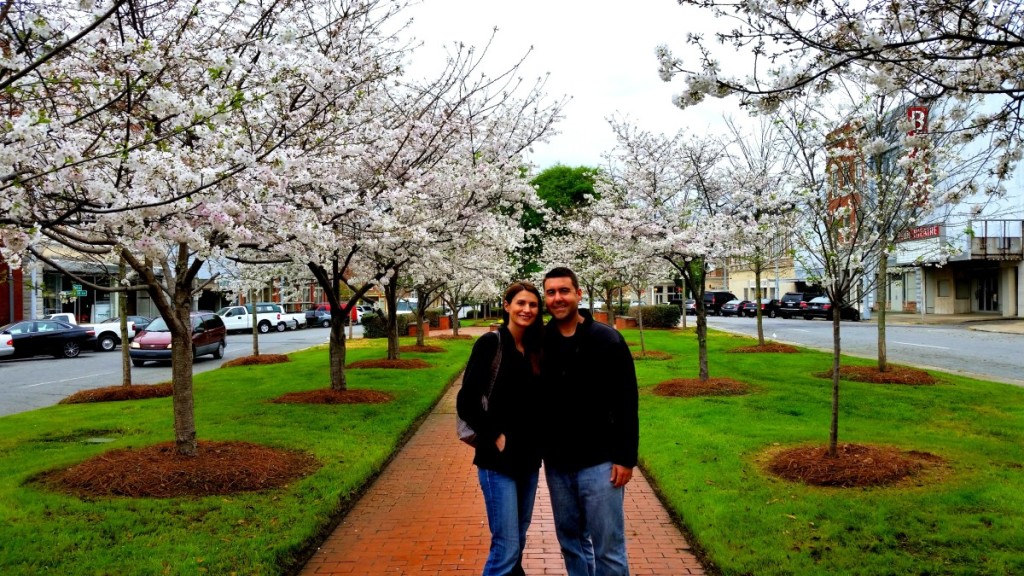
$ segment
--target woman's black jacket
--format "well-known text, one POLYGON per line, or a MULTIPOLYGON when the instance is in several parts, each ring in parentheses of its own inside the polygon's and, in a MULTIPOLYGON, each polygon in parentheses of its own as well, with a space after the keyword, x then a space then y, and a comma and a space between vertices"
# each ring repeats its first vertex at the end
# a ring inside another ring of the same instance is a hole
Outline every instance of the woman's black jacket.
POLYGON ((540 456, 536 438, 540 380, 533 372, 527 358, 517 350, 513 337, 506 327, 499 328, 502 358, 486 412, 480 399, 487 394, 492 372, 492 364, 498 345, 497 333, 493 332, 481 336, 474 345, 457 399, 457 412, 477 433, 476 451, 473 463, 480 468, 496 471, 511 476, 519 476, 535 472, 540 467, 540 456), (501 433, 505 435, 506 442, 504 452, 498 452, 495 442, 501 433))

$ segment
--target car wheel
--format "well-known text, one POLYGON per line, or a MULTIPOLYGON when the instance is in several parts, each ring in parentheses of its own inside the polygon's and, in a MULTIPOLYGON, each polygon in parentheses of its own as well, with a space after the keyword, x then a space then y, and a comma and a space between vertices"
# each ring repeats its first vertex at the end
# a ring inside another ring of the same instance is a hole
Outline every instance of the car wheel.
POLYGON ((813 320, 813 316, 808 315, 804 315, 803 318, 806 320, 813 320))
POLYGON ((225 342, 221 341, 213 353, 213 359, 219 359, 223 358, 225 347, 225 342))
POLYGON ((78 357, 81 351, 81 347, 79 343, 74 341, 68 341, 63 344, 61 351, 61 355, 65 358, 73 358, 78 357))
POLYGON ((269 333, 270 329, 270 323, 265 321, 258 324, 258 331, 263 334, 269 333))
POLYGON ((110 334, 105 334, 100 337, 97 343, 97 348, 102 351, 112 351, 116 348, 117 344, 117 338, 110 334))
POLYGON ((131 361, 132 365, 136 367, 140 367, 144 365, 145 361, 140 359, 132 359, 131 361))
POLYGON ((330 326, 330 320, 326 319, 324 319, 323 321, 322 319, 321 326, 325 328, 331 327, 330 326))
POLYGON ((860 320, 860 315, 859 311, 855 311, 851 316, 851 320, 855 322, 859 322, 860 320))
POLYGON ((769 310, 769 317, 771 318, 775 318, 777 315, 775 310, 771 310, 770 312, 769 310))
POLYGON ((284 332, 287 328, 284 322, 279 322, 276 327, 277 331, 280 332, 284 332))

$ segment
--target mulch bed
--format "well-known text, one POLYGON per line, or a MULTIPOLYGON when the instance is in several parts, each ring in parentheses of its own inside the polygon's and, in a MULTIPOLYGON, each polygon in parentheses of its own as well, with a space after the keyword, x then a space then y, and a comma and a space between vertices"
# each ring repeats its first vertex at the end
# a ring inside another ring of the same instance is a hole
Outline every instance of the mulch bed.
POLYGON ((59 404, 89 403, 98 402, 135 400, 168 397, 173 395, 172 384, 168 382, 152 385, 112 386, 82 390, 60 400, 59 404))
MULTIPOLYGON (((875 366, 840 366, 840 377, 845 380, 861 382, 882 384, 923 385, 932 385, 937 383, 938 379, 923 370, 901 366, 889 365, 887 372, 879 372, 876 364, 875 366)), ((832 379, 832 370, 816 374, 818 377, 832 379)))
POLYGON ((727 351, 729 353, 798 353, 800 350, 793 346, 776 342, 772 342, 762 345, 758 345, 734 348, 727 351))
POLYGON ((905 451, 890 447, 852 444, 839 444, 837 457, 828 457, 827 446, 807 446, 788 449, 773 454, 765 467, 769 472, 784 479, 817 486, 840 487, 846 488, 855 487, 888 486, 913 477, 926 469, 944 464, 943 458, 925 452, 905 451))
POLYGON ((464 340, 469 340, 474 338, 474 336, 466 334, 457 334, 459 335, 451 334, 443 334, 441 335, 433 336, 429 337, 432 339, 445 340, 451 340, 455 339, 464 340))
POLYGON ((277 354, 262 354, 258 355, 253 355, 237 358, 223 363, 221 367, 228 367, 252 365, 267 365, 288 362, 289 358, 285 355, 277 354))
POLYGON ((397 360, 379 359, 373 360, 364 360, 353 362, 347 365, 346 368, 356 369, 365 368, 402 369, 415 369, 428 368, 432 365, 421 359, 401 359, 397 360))
POLYGON ((39 481, 50 488, 84 497, 116 496, 167 498, 172 497, 222 495, 282 487, 319 469, 319 464, 313 456, 303 452, 278 449, 245 442, 225 442, 199 441, 199 455, 192 457, 179 455, 172 441, 140 449, 118 449, 101 454, 72 467, 47 473, 39 477, 39 481))
POLYGON ((299 404, 380 404, 392 401, 394 397, 387 393, 365 389, 340 391, 327 388, 301 392, 296 392, 285 394, 270 401, 274 403, 299 404))
POLYGON ((405 346, 400 346, 399 350, 400 352, 423 353, 441 353, 445 352, 445 349, 441 347, 428 345, 409 345, 405 346))
POLYGON ((672 379, 658 384, 654 389, 654 394, 669 397, 727 396, 747 394, 751 389, 750 385, 727 378, 710 378, 706 381, 698 379, 672 379))
POLYGON ((652 350, 647 350, 645 354, 640 351, 632 351, 633 360, 667 360, 672 358, 671 354, 662 351, 652 350))

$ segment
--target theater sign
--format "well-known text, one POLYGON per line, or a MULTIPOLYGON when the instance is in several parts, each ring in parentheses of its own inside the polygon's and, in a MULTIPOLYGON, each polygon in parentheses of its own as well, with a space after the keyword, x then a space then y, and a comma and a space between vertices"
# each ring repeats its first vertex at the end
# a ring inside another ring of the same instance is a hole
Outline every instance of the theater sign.
POLYGON ((937 259, 941 253, 945 235, 944 226, 936 224, 915 227, 904 231, 897 238, 897 244, 894 259, 896 265, 912 265, 937 259))

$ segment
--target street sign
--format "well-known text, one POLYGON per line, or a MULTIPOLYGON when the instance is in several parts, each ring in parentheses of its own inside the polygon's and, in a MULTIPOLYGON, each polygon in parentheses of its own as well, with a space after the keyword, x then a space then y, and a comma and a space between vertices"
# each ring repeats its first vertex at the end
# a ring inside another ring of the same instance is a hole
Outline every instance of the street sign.
POLYGON ((87 295, 87 291, 86 290, 78 289, 76 291, 76 295, 79 296, 85 296, 87 295))
POLYGON ((74 291, 81 291, 83 287, 82 286, 81 284, 73 284, 72 287, 74 291))

